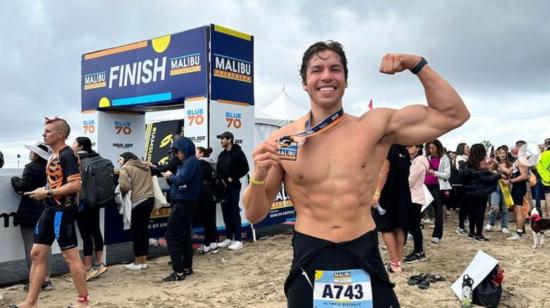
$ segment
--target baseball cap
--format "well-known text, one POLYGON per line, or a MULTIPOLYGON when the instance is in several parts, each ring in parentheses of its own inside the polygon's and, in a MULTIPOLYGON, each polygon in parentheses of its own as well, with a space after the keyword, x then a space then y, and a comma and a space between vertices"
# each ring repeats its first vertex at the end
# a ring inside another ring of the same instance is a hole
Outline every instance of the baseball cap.
POLYGON ((227 131, 223 132, 222 134, 218 135, 217 136, 218 139, 227 138, 225 139, 230 139, 234 140, 234 136, 231 132, 227 131))

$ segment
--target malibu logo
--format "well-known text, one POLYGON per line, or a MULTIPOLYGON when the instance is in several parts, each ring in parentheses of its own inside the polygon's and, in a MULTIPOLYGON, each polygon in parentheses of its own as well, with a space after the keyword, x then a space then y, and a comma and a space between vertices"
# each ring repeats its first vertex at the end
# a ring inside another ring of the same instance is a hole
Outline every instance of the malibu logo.
POLYGON ((240 59, 219 54, 214 54, 214 76, 217 77, 239 81, 248 83, 252 83, 252 64, 251 62, 240 59))
POLYGON ((197 72, 201 72, 200 54, 196 53, 194 54, 187 55, 171 58, 170 59, 170 75, 172 76, 190 73, 197 72))
POLYGON ((93 89, 106 87, 106 73, 104 70, 103 72, 99 72, 88 74, 83 76, 84 80, 84 90, 88 90, 93 89))

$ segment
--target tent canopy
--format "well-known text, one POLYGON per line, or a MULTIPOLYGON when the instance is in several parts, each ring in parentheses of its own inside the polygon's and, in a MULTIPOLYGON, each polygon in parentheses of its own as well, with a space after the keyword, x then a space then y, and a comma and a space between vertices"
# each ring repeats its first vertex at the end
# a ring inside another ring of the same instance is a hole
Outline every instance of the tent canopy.
POLYGON ((308 112, 306 109, 292 101, 288 95, 285 90, 284 84, 282 90, 276 99, 260 111, 256 113, 256 117, 260 118, 264 118, 280 120, 294 120, 304 115, 308 112))

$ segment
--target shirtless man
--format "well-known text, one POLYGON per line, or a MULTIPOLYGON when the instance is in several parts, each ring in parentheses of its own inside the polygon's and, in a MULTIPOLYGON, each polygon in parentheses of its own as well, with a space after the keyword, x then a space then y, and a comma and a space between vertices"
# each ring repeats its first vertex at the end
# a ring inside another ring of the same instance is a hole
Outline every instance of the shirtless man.
POLYGON ((296 161, 282 160, 278 154, 279 145, 276 141, 285 136, 291 136, 303 131, 308 120, 311 128, 342 109, 342 100, 347 84, 347 60, 340 44, 331 41, 314 43, 304 54, 300 71, 304 89, 310 97, 311 113, 273 133, 268 140, 256 147, 253 156, 255 166, 251 181, 243 196, 243 202, 247 219, 254 224, 265 218, 283 181, 296 210, 296 222, 293 240, 294 258, 289 276, 285 284, 285 292, 289 307, 311 307, 313 303, 333 303, 335 299, 369 302, 376 307, 400 307, 379 254, 375 224, 371 215, 371 203, 379 172, 391 144, 413 145, 431 140, 463 124, 469 117, 469 112, 456 91, 418 56, 405 54, 388 54, 383 57, 379 71, 388 75, 408 70, 415 71, 425 90, 428 106, 414 105, 398 110, 386 108, 378 108, 358 118, 344 113, 339 122, 321 133, 307 138, 299 148, 296 161), (326 271, 341 271, 332 273, 326 271))
POLYGON ((47 186, 38 188, 24 194, 33 199, 45 202, 45 208, 35 227, 34 242, 31 252, 32 263, 29 280, 29 292, 25 301, 13 307, 25 308, 37 306, 41 284, 46 274, 46 255, 56 239, 71 273, 72 278, 78 293, 78 299, 76 304, 69 307, 91 307, 87 290, 85 270, 79 254, 75 224, 75 217, 78 206, 78 193, 81 187, 81 181, 78 157, 71 148, 65 142, 70 132, 70 127, 65 120, 56 117, 53 119, 46 118, 45 130, 43 134, 44 142, 52 148, 52 155, 48 161, 47 170, 47 186))

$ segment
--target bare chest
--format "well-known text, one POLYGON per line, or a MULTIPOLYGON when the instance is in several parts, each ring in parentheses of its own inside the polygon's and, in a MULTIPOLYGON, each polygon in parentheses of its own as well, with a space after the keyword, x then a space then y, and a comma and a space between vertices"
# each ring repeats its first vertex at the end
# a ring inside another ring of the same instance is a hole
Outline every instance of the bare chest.
POLYGON ((378 168, 380 164, 376 162, 375 148, 377 141, 375 136, 370 136, 352 125, 348 125, 343 127, 338 127, 330 131, 308 138, 298 150, 298 157, 296 161, 284 161, 283 167, 287 176, 287 179, 298 185, 313 185, 321 183, 328 180, 343 180, 345 179, 353 181, 360 180, 378 168))

